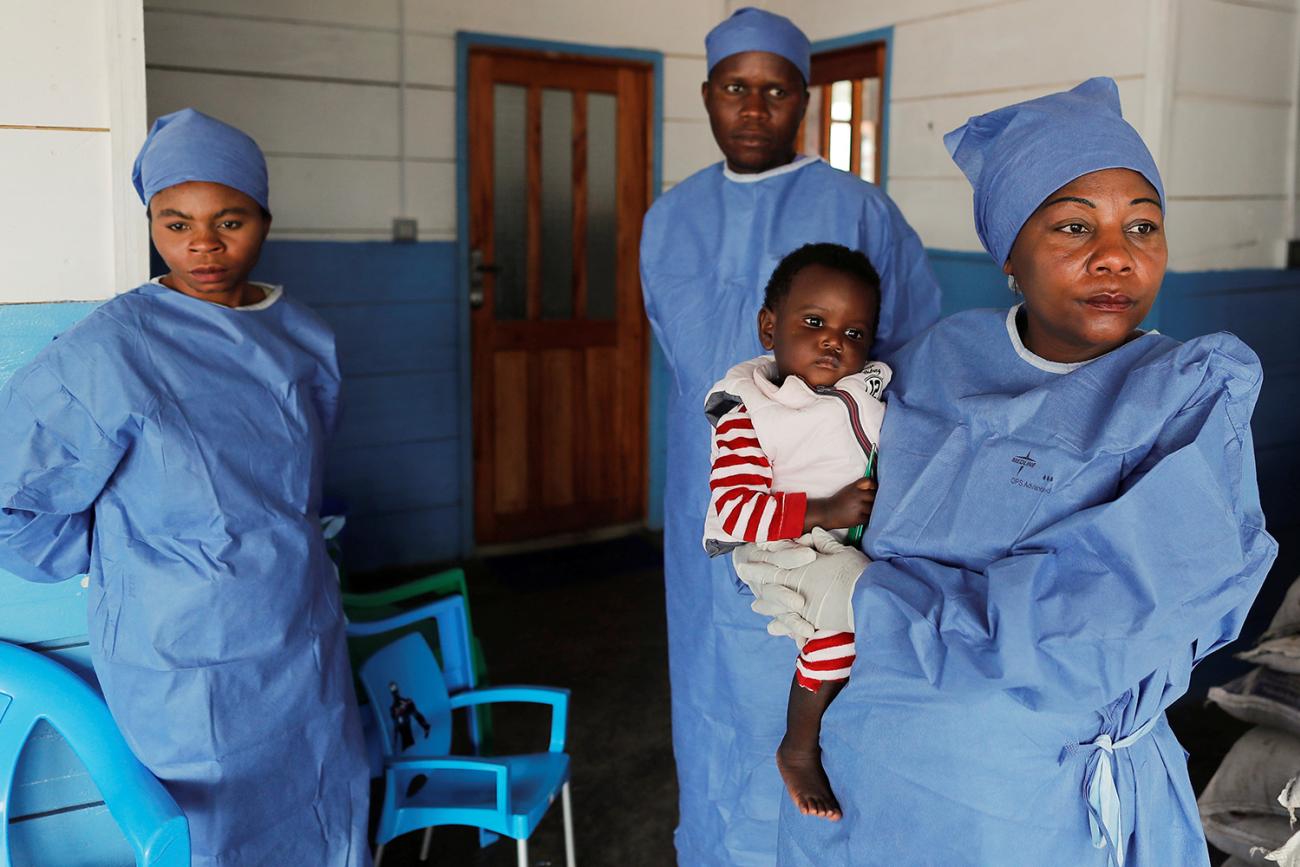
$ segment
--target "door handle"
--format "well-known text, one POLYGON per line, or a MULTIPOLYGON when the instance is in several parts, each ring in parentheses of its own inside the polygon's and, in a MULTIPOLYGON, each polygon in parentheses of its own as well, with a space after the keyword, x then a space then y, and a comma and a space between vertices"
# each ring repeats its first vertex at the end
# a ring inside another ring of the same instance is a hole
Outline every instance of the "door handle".
POLYGON ((483 306, 485 300, 484 285, 484 274, 498 274, 500 270, 498 266, 484 262, 484 254, 480 248, 473 248, 470 254, 470 280, 469 303, 472 309, 477 309, 483 306))

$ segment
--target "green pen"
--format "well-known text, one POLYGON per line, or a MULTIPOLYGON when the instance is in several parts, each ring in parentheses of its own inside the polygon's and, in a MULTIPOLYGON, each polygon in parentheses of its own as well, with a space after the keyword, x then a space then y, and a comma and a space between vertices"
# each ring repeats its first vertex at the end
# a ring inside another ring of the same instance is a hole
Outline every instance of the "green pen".
MULTIPOLYGON (((860 548, 860 544, 864 533, 864 525, 857 525, 849 530, 846 540, 847 544, 860 548)), ((875 463, 877 450, 874 444, 869 455, 864 478, 871 479, 875 468, 875 463)))

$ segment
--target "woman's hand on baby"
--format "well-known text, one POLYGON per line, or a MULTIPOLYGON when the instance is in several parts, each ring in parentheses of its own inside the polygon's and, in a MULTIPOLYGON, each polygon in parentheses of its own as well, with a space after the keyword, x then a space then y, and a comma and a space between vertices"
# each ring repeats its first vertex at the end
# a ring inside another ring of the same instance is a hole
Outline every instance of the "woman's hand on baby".
POLYGON ((849 484, 828 498, 808 499, 803 530, 809 533, 815 526, 830 530, 845 529, 868 523, 871 515, 878 485, 874 480, 864 478, 849 484))
MULTIPOLYGON (((803 565, 779 565, 772 554, 754 545, 747 545, 733 551, 733 561, 737 574, 753 590, 756 600, 750 607, 757 612, 775 619, 768 632, 801 637, 810 636, 814 628, 853 632, 852 592, 855 584, 869 561, 862 552, 838 542, 831 534, 820 528, 813 531, 811 540, 817 559, 803 565)), ((782 561, 791 555, 782 551, 779 557, 782 561)))

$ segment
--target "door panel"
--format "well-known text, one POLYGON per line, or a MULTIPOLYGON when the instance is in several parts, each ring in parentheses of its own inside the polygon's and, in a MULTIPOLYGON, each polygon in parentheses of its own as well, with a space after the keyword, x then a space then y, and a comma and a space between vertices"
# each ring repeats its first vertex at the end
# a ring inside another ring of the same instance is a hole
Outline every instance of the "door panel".
POLYGON ((469 95, 471 268, 482 299, 472 311, 476 538, 479 543, 505 542, 635 521, 643 517, 645 496, 647 365, 646 327, 640 296, 637 249, 642 218, 649 201, 649 67, 642 64, 491 49, 471 50, 469 95))

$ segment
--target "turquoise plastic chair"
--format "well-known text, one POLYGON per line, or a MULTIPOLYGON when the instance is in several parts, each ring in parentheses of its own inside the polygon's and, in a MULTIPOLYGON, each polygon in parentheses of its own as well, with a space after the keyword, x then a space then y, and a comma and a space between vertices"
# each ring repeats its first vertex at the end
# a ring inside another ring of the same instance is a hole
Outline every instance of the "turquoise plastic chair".
MULTIPOLYGON (((472 657, 472 635, 470 631, 466 601, 462 595, 451 595, 386 618, 358 622, 348 619, 347 634, 350 647, 366 641, 369 655, 418 626, 421 635, 435 634, 438 644, 438 656, 447 689, 452 694, 477 687, 477 670, 472 657), (436 629, 426 628, 429 623, 436 623, 436 629)), ((359 706, 372 777, 381 777, 385 771, 385 753, 380 742, 383 738, 378 726, 376 710, 367 700, 359 706)), ((479 754, 483 743, 481 714, 469 709, 469 732, 474 754, 479 754)), ((420 861, 427 861, 433 828, 428 828, 421 848, 420 861)), ((480 844, 485 847, 496 841, 499 835, 481 829, 480 844)))
POLYGON ((190 843, 187 820, 160 782, 139 762, 127 746, 102 699, 87 684, 62 665, 35 652, 0 641, 0 849, 5 867, 10 864, 8 833, 11 792, 19 756, 35 725, 43 719, 60 733, 84 765, 134 853, 138 867, 190 867, 190 843))
MULTIPOLYGON (((486 683, 487 669, 480 643, 474 632, 466 576, 461 568, 453 568, 380 591, 365 593, 342 593, 342 600, 345 614, 350 622, 358 626, 373 624, 375 628, 349 630, 348 645, 353 671, 358 672, 371 654, 406 632, 421 632, 440 654, 445 643, 434 632, 425 613, 432 602, 458 594, 463 601, 464 619, 473 666, 473 678, 457 683, 451 662, 444 658, 440 659, 451 691, 486 683)), ((475 708, 477 742, 490 747, 492 741, 492 721, 489 707, 475 708)), ((359 698, 364 702, 363 690, 358 683, 359 698)))
POLYGON ((386 762, 384 802, 378 828, 375 866, 379 867, 384 844, 409 831, 443 825, 468 825, 517 839, 518 867, 528 867, 527 841, 558 793, 562 798, 567 867, 575 867, 569 782, 570 762, 565 747, 569 692, 562 689, 520 686, 496 687, 450 695, 432 652, 422 635, 411 633, 373 654, 362 667, 361 678, 383 736, 386 762), (454 709, 503 702, 533 702, 552 706, 549 750, 544 753, 484 758, 450 756, 451 714, 454 709))

